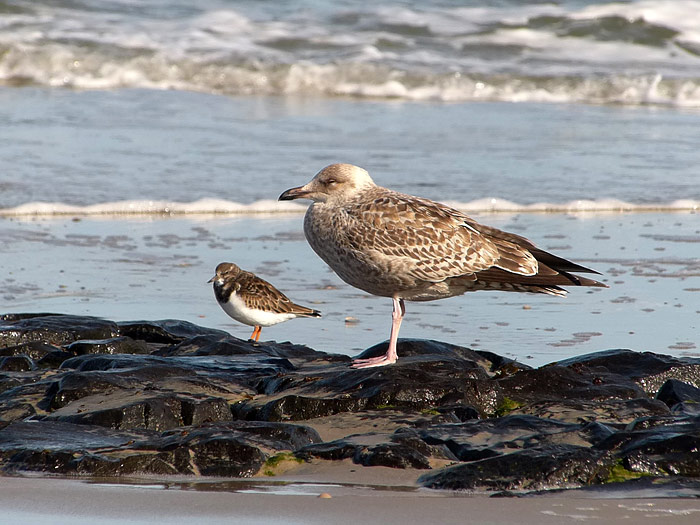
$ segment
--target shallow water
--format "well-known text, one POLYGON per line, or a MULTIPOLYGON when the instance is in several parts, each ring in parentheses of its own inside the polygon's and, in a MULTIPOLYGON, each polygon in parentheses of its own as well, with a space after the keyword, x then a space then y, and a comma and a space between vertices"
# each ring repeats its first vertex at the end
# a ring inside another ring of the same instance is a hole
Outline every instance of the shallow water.
MULTIPOLYGON (((603 209, 618 206, 610 198, 636 205, 666 208, 675 201, 686 200, 686 207, 700 207, 700 185, 698 181, 700 121, 699 113, 672 109, 533 104, 485 103, 450 104, 283 97, 224 97, 183 92, 135 90, 81 92, 32 88, 0 89, 0 161, 4 167, 0 185, 0 210, 23 205, 26 212, 47 211, 37 201, 83 206, 98 205, 97 211, 164 209, 148 204, 152 201, 191 203, 200 199, 222 199, 231 204, 250 204, 263 199, 274 201, 284 189, 304 183, 326 164, 343 161, 366 167, 380 185, 437 200, 456 202, 474 210, 474 200, 504 199, 520 206, 546 202, 557 208, 603 209), (138 201, 131 207, 114 204, 123 200, 138 201)), ((218 207, 203 205, 201 211, 214 211, 218 207)), ((269 202, 257 209, 276 209, 269 202)))
MULTIPOLYGON (((323 319, 299 319, 263 329, 262 339, 289 340, 321 350, 351 355, 388 338, 392 305, 388 299, 371 296, 346 285, 315 256, 302 236, 302 214, 263 216, 220 216, 113 218, 0 218, 0 267, 7 269, 2 279, 3 312, 46 311, 92 315, 118 320, 177 318, 227 331, 246 339, 252 330, 229 319, 215 302, 209 280, 217 263, 230 259, 274 284, 297 302, 322 310, 323 319)), ((483 292, 427 303, 409 303, 400 336, 435 339, 495 352, 535 365, 602 349, 625 348, 684 356, 700 356, 697 337, 700 317, 700 223, 696 212, 658 213, 556 214, 488 214, 477 217, 482 222, 529 237, 542 247, 600 271, 609 289, 571 288, 568 298, 493 292, 483 292)))

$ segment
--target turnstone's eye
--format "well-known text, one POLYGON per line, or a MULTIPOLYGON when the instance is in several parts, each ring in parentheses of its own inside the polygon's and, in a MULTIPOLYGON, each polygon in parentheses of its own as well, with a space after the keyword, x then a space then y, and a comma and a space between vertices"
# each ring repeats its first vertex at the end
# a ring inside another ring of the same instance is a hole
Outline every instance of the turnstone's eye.
POLYGON ((338 182, 334 179, 329 179, 325 181, 326 185, 329 185, 335 184, 338 182))

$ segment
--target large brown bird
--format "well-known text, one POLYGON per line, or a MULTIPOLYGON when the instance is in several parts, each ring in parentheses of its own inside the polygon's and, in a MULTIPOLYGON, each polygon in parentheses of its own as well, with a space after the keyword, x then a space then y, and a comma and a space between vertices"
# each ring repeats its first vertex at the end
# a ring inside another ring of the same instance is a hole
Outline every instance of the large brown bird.
POLYGON ((426 301, 450 297, 477 290, 493 290, 540 293, 563 296, 567 293, 560 285, 607 287, 600 282, 575 275, 570 272, 597 272, 541 250, 524 237, 480 224, 461 212, 442 204, 390 190, 376 185, 364 169, 348 164, 333 164, 323 169, 306 185, 286 190, 278 199, 285 200, 304 198, 314 201, 305 214, 304 225, 305 236, 312 248, 346 283, 375 295, 391 297, 393 301, 392 327, 388 349, 385 355, 366 359, 354 359, 354 368, 381 366, 393 363, 398 359, 396 347, 400 325, 405 312, 404 300, 426 301))

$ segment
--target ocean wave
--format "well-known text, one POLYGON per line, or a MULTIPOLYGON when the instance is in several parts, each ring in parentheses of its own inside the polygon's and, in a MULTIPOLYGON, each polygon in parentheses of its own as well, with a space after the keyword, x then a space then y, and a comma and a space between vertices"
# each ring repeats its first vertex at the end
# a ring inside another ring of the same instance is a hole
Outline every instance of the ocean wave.
POLYGON ((263 63, 198 62, 191 59, 174 60, 161 56, 138 56, 116 60, 66 49, 44 57, 49 51, 45 48, 16 57, 14 51, 0 52, 0 83, 12 86, 33 85, 90 90, 137 88, 164 90, 172 89, 234 96, 253 95, 344 96, 363 98, 453 102, 486 101, 613 104, 634 105, 661 105, 692 108, 700 106, 700 78, 673 77, 660 74, 602 74, 586 75, 574 74, 542 75, 510 73, 491 74, 455 72, 443 73, 402 70, 382 64, 360 63, 326 64, 302 63, 293 64, 263 63))
MULTIPOLYGON (((7 217, 113 216, 168 216, 193 215, 255 215, 302 214, 307 208, 308 204, 267 200, 262 200, 247 204, 219 199, 202 199, 190 203, 147 200, 130 200, 79 206, 55 202, 32 202, 9 208, 0 209, 0 216, 7 217)), ((446 201, 447 205, 469 213, 509 213, 518 212, 551 213, 656 212, 684 212, 700 210, 700 200, 684 199, 666 203, 649 203, 639 204, 613 199, 586 200, 582 199, 559 203, 542 202, 529 204, 524 204, 497 198, 484 198, 468 202, 446 201)))
POLYGON ((160 18, 137 9, 108 10, 55 7, 48 2, 21 3, 25 7, 0 19, 0 84, 96 89, 132 88, 175 89, 229 95, 309 95, 451 101, 520 101, 671 105, 681 107, 700 107, 700 1, 645 0, 636 2, 580 6, 550 4, 502 7, 368 6, 363 2, 344 2, 343 9, 327 6, 303 12, 241 12, 206 3, 160 18))

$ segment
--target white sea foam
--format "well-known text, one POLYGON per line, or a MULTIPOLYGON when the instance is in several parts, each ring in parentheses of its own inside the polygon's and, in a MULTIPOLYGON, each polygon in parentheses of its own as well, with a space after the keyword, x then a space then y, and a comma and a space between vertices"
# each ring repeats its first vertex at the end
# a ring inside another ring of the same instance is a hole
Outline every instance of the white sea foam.
MULTIPOLYGON (((169 215, 215 215, 219 214, 242 215, 280 214, 284 213, 301 214, 307 209, 307 204, 302 203, 261 200, 247 204, 224 200, 207 198, 188 203, 148 200, 131 200, 79 206, 55 202, 32 202, 9 208, 0 209, 0 216, 8 217, 94 216, 169 215)), ((449 206, 471 213, 502 213, 525 212, 569 213, 592 212, 633 212, 648 211, 671 212, 694 211, 700 210, 700 200, 678 200, 667 203, 654 203, 636 204, 615 199, 581 200, 559 203, 542 202, 529 204, 524 204, 497 198, 484 198, 468 202, 445 201, 449 206)))
MULTIPOLYGON (((145 16, 138 10, 57 8, 50 2, 37 1, 36 16, 12 13, 0 21, 0 83, 95 89, 131 88, 174 89, 234 95, 249 94, 272 95, 291 94, 457 101, 479 100, 643 104, 700 107, 700 78, 697 73, 700 50, 700 0, 649 0, 581 6, 577 3, 485 7, 479 6, 447 7, 416 4, 369 6, 359 1, 344 2, 342 10, 320 2, 302 12, 291 8, 274 13, 263 7, 238 6, 235 11, 207 1, 167 17, 145 16), (584 24, 592 33, 570 32, 570 25, 584 24), (602 21, 613 18, 624 23, 603 26, 602 21)), ((144 0, 142 8, 157 11, 163 6, 144 0)))
POLYGON ((642 20, 667 27, 679 31, 683 39, 700 43, 700 1, 696 0, 643 0, 635 2, 627 3, 616 2, 591 5, 571 14, 571 18, 597 18, 609 16, 620 16, 630 20, 642 20))
POLYGON ((305 207, 297 203, 262 200, 248 204, 239 203, 220 199, 207 198, 188 203, 153 200, 132 200, 112 202, 80 206, 56 202, 35 202, 23 204, 12 208, 0 209, 0 216, 48 216, 71 215, 96 216, 101 215, 175 215, 198 214, 254 214, 297 213, 303 211, 305 207))

